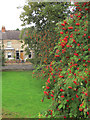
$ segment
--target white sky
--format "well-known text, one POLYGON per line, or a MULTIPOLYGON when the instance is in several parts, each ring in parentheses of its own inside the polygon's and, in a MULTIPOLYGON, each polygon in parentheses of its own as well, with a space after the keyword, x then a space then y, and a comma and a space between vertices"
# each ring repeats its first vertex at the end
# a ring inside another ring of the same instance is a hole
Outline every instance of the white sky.
POLYGON ((5 26, 6 30, 16 30, 17 28, 22 29, 21 25, 22 23, 19 17, 22 11, 22 9, 17 9, 18 6, 24 6, 26 0, 0 0, 0 31, 2 27, 2 25, 5 26))
MULTIPOLYGON (((22 22, 19 17, 20 17, 20 15, 23 10, 24 9, 17 9, 17 7, 22 6, 24 6, 26 1, 28 0, 0 0, 0 31, 3 25, 4 27, 5 25, 6 30, 16 30, 18 27, 20 30, 24 27, 21 26, 22 22)), ((34 25, 33 23, 32 25, 34 25)))

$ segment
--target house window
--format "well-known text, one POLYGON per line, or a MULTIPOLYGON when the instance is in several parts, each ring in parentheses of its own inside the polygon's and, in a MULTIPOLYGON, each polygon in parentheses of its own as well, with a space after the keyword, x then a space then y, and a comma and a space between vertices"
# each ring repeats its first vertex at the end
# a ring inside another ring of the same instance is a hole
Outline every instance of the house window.
POLYGON ((8 58, 11 58, 11 54, 12 53, 8 52, 8 58))
POLYGON ((7 47, 11 47, 11 42, 9 40, 7 43, 7 47))
POLYGON ((19 57, 19 51, 16 51, 16 58, 18 61, 19 57))

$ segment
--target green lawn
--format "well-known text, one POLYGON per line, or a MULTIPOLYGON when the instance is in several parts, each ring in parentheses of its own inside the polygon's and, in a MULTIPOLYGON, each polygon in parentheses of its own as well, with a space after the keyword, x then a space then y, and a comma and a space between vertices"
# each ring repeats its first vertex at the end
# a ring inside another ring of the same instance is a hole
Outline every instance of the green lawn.
POLYGON ((3 113, 14 118, 15 117, 23 117, 21 118, 27 117, 32 118, 36 116, 38 116, 36 115, 40 113, 38 112, 41 112, 45 110, 47 110, 47 109, 50 105, 51 104, 51 100, 45 99, 44 103, 43 101, 42 103, 41 100, 43 96, 43 91, 42 86, 44 85, 44 81, 35 79, 36 78, 32 78, 32 71, 20 71, 22 72, 14 71, 8 71, 6 72, 2 72, 2 103, 3 113))

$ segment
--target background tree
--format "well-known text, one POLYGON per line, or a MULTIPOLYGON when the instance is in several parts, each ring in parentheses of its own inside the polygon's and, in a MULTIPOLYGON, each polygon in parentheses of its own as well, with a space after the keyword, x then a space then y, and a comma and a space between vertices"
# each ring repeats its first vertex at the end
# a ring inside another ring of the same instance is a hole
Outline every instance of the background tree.
POLYGON ((27 53, 29 50, 28 48, 29 48, 33 49, 35 52, 35 57, 32 61, 36 63, 34 64, 42 64, 46 62, 47 64, 50 63, 50 58, 54 57, 53 56, 49 56, 49 52, 54 49, 50 47, 52 46, 53 48, 55 45, 56 38, 55 35, 56 34, 55 29, 54 29, 57 22, 61 20, 61 21, 67 18, 70 11, 68 9, 68 5, 69 7, 70 3, 62 2, 33 2, 33 3, 28 1, 26 5, 23 8, 24 12, 22 13, 20 17, 21 21, 23 21, 23 25, 32 24, 30 23, 35 23, 35 27, 33 27, 22 30, 20 37, 22 38, 23 34, 28 34, 23 38, 25 42, 24 46, 26 44, 28 44, 29 47, 27 48, 26 49, 27 53), (48 48, 47 49, 47 55, 42 54, 45 49, 44 47, 48 48), (46 34, 45 30, 47 30, 48 28, 48 32, 46 34), (35 61, 37 57, 38 61, 35 62, 35 61), (48 56, 46 57, 44 59, 44 56, 48 56), (28 29, 28 32, 24 32, 27 31, 28 29), (42 38, 45 38, 45 40, 43 39, 42 38), (40 35, 41 38, 39 38, 40 35))
POLYGON ((37 30, 50 29, 52 29, 58 21, 62 21, 62 20, 67 18, 67 14, 71 11, 67 9, 70 4, 71 3, 63 2, 32 2, 28 1, 26 5, 25 4, 23 8, 24 12, 20 15, 20 18, 23 23, 22 25, 26 25, 28 24, 35 23, 35 25, 37 28, 37 30))
POLYGON ((18 27, 16 30, 16 31, 20 31, 18 27))

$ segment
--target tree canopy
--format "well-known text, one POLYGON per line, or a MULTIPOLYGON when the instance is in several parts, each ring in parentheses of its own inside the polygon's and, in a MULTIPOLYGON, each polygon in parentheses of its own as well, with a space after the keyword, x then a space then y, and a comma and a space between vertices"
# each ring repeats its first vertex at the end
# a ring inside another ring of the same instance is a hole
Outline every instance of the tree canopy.
POLYGON ((62 21, 62 20, 67 18, 67 14, 71 11, 68 8, 68 7, 70 4, 71 3, 63 2, 32 2, 28 1, 26 5, 24 5, 23 9, 24 11, 20 16, 21 21, 23 21, 23 25, 22 23, 23 26, 28 24, 35 23, 35 25, 37 28, 37 30, 50 29, 52 29, 58 21, 62 21))

